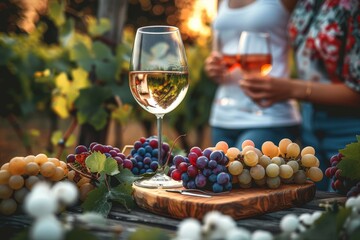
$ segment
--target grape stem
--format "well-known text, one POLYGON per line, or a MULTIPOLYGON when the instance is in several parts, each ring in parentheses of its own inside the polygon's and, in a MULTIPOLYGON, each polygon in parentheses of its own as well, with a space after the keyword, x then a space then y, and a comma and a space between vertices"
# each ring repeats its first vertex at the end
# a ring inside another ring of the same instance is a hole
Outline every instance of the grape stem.
POLYGON ((168 154, 167 159, 164 165, 162 166, 161 167, 159 170, 163 170, 163 168, 164 168, 168 165, 171 155, 173 149, 177 141, 182 137, 186 137, 186 134, 183 134, 179 136, 174 140, 172 145, 168 154))
POLYGON ((74 131, 78 124, 76 116, 75 118, 74 116, 70 126, 69 127, 66 131, 64 135, 62 140, 62 144, 60 144, 58 152, 56 156, 59 160, 65 148, 65 144, 68 139, 74 131))
POLYGON ((84 173, 77 169, 73 166, 71 165, 73 164, 67 163, 67 166, 73 170, 77 173, 87 178, 94 180, 98 180, 97 178, 91 175, 84 173))

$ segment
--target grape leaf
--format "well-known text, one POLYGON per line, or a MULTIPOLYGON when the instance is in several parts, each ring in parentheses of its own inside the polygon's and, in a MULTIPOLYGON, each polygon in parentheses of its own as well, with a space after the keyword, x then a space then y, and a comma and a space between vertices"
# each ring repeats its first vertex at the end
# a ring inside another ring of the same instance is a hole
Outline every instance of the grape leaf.
POLYGON ((49 4, 49 16, 59 28, 61 26, 66 22, 65 15, 65 9, 66 5, 64 1, 59 1, 61 2, 55 1, 51 1, 49 4))
POLYGON ((115 175, 114 177, 121 183, 125 183, 130 184, 132 185, 134 181, 141 179, 141 177, 139 176, 135 176, 130 170, 126 168, 122 168, 121 170, 120 168, 120 173, 115 175))
POLYGON ((353 180, 357 180, 360 179, 360 136, 357 136, 357 138, 358 142, 353 143, 346 145, 346 147, 345 148, 340 150, 339 152, 343 155, 342 161, 339 162, 338 167, 338 168, 342 170, 341 176, 347 177, 353 180))
POLYGON ((88 193, 88 195, 86 199, 81 206, 84 210, 85 211, 93 211, 98 213, 105 217, 107 217, 107 216, 111 209, 112 205, 112 203, 108 201, 109 199, 109 192, 105 185, 106 184, 101 183, 98 187, 88 193))
POLYGON ((106 158, 105 154, 96 151, 86 158, 85 162, 87 167, 89 168, 91 172, 95 172, 99 173, 104 171, 106 158))
POLYGON ((132 184, 125 183, 121 183, 116 186, 117 187, 112 188, 109 197, 111 201, 117 202, 124 206, 128 211, 135 206, 134 203, 134 201, 132 197, 132 192, 133 192, 132 188, 132 184))
POLYGON ((109 175, 111 176, 115 175, 119 173, 117 161, 114 159, 110 157, 111 158, 106 158, 106 159, 104 167, 104 172, 109 175))
POLYGON ((89 16, 87 16, 86 20, 85 18, 87 25, 87 29, 90 35, 94 37, 96 37, 100 36, 104 34, 108 31, 110 30, 111 26, 109 19, 105 18, 101 18, 99 19, 89 16))
POLYGON ((52 99, 52 101, 51 106, 54 112, 60 117, 64 119, 68 118, 70 114, 67 108, 67 101, 65 97, 63 96, 54 96, 52 99))

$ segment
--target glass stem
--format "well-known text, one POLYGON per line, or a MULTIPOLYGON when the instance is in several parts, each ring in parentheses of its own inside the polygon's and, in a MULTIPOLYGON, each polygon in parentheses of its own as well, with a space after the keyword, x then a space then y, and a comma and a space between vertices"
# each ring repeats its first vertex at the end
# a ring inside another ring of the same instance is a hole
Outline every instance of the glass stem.
POLYGON ((157 115, 157 125, 158 141, 158 162, 161 168, 162 166, 163 168, 162 157, 162 126, 163 115, 157 115))

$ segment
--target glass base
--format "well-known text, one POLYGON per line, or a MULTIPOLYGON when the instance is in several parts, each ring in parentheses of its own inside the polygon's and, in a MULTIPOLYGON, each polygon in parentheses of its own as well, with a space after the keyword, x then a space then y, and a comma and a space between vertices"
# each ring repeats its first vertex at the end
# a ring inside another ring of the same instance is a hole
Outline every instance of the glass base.
POLYGON ((135 180, 134 185, 141 187, 148 188, 165 188, 163 189, 172 188, 178 188, 182 187, 182 181, 176 181, 171 178, 165 174, 163 173, 156 173, 154 176, 149 179, 147 179, 136 181, 135 180))

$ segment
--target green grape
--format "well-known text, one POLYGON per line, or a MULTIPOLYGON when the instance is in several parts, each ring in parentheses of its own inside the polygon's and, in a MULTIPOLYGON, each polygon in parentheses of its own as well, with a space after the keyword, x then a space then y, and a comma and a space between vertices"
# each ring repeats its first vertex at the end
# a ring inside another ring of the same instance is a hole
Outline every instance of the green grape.
POLYGON ((251 183, 252 178, 251 177, 250 173, 248 169, 243 169, 242 173, 239 176, 238 174, 238 179, 240 184, 247 184, 251 183))
POLYGON ((286 163, 286 164, 292 167, 294 173, 296 173, 299 169, 299 165, 297 161, 293 160, 290 161, 286 163))
POLYGON ((23 202, 29 191, 26 187, 24 187, 20 189, 15 191, 14 194, 14 199, 19 203, 23 203, 23 202))
POLYGON ((251 146, 255 147, 255 145, 253 141, 251 140, 244 140, 241 147, 242 147, 243 150, 246 146, 251 146))
POLYGON ((280 170, 279 175, 282 179, 283 178, 287 179, 293 176, 293 170, 291 166, 284 164, 280 166, 280 170))
POLYGON ((264 187, 266 184, 266 178, 267 180, 266 176, 261 179, 257 180, 255 179, 254 181, 256 185, 260 187, 264 187))
POLYGON ((301 164, 305 167, 312 167, 316 166, 317 162, 317 161, 316 157, 312 154, 306 154, 302 156, 301 160, 301 164))
POLYGON ((258 148, 254 148, 254 152, 258 155, 259 158, 263 156, 263 154, 258 148))
POLYGON ((244 161, 246 165, 251 167, 256 165, 258 162, 259 157, 258 156, 253 150, 251 150, 247 152, 244 157, 244 161))
POLYGON ((283 161, 282 162, 282 158, 278 157, 274 157, 271 159, 271 163, 274 163, 278 165, 278 166, 282 165, 283 161))
POLYGON ((56 170, 56 165, 52 162, 46 161, 48 162, 43 163, 40 168, 40 172, 42 176, 47 177, 51 177, 55 174, 56 170))
POLYGON ((259 164, 265 168, 271 163, 271 161, 270 157, 266 156, 267 155, 262 155, 259 159, 258 165, 259 164))
POLYGON ((17 208, 17 204, 15 200, 11 198, 7 199, 5 199, 1 201, 0 206, 0 213, 5 215, 9 215, 14 214, 17 208))
POLYGON ((307 177, 304 170, 298 170, 294 175, 294 182, 297 184, 304 184, 306 182, 307 178, 307 177))
POLYGON ((12 189, 6 184, 1 184, 0 187, 0 199, 7 199, 11 197, 13 193, 13 189, 12 189))
POLYGON ((234 147, 231 147, 227 150, 226 155, 231 163, 233 161, 241 154, 241 152, 238 148, 234 147))
POLYGON ((287 147, 287 152, 286 157, 291 158, 296 158, 300 153, 300 148, 298 144, 296 143, 290 143, 287 147))
POLYGON ((230 163, 228 167, 228 171, 231 172, 229 173, 235 176, 241 174, 241 173, 243 170, 243 166, 241 162, 237 161, 234 161, 230 163))
POLYGON ((310 168, 307 172, 307 177, 311 179, 312 181, 316 182, 321 181, 323 177, 323 173, 320 168, 316 167, 310 167, 310 168))
POLYGON ((25 167, 26 173, 28 175, 34 175, 34 176, 38 174, 40 170, 40 169, 39 165, 35 162, 28 162, 25 167))
POLYGON ((255 147, 253 146, 247 145, 249 146, 245 146, 242 151, 243 156, 244 155, 249 151, 254 151, 255 147))
POLYGON ((269 164, 266 168, 266 173, 268 177, 277 177, 279 175, 280 169, 278 165, 274 163, 269 164))
POLYGON ((24 178, 22 176, 18 175, 14 175, 10 177, 8 183, 9 187, 15 190, 17 190, 23 187, 24 185, 24 178))
POLYGON ((304 156, 306 154, 310 154, 315 155, 315 150, 312 146, 308 146, 304 148, 301 150, 301 156, 304 156))
POLYGON ((29 176, 25 181, 25 185, 27 188, 27 189, 31 190, 35 183, 36 183, 41 180, 39 178, 38 176, 29 176))
POLYGON ((272 189, 275 189, 279 187, 281 183, 280 177, 267 177, 266 182, 267 186, 272 189))
POLYGON ((251 177, 255 180, 259 180, 265 177, 265 170, 261 165, 257 164, 256 166, 250 168, 250 173, 251 177))

